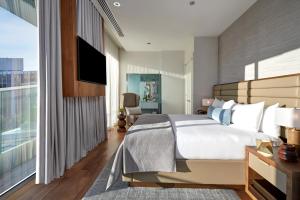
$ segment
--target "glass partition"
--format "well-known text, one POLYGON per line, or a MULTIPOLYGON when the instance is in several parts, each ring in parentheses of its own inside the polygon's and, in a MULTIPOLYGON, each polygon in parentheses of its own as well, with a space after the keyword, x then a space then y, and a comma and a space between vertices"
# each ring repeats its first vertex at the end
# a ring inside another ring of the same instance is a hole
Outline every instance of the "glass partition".
POLYGON ((36 19, 37 17, 35 0, 0 0, 0 88, 0 195, 10 189, 25 179, 35 173, 36 144, 38 99, 37 95, 38 89, 38 29, 36 25, 36 19))

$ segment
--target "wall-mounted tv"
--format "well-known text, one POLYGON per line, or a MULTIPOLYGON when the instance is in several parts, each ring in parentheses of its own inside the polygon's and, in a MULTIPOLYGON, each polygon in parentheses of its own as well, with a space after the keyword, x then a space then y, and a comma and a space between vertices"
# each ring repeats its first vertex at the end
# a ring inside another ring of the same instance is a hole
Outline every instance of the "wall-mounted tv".
POLYGON ((84 40, 78 36, 77 37, 77 49, 78 55, 77 53, 78 63, 78 80, 81 81, 89 82, 98 84, 102 84, 106 85, 106 57, 100 52, 84 40))

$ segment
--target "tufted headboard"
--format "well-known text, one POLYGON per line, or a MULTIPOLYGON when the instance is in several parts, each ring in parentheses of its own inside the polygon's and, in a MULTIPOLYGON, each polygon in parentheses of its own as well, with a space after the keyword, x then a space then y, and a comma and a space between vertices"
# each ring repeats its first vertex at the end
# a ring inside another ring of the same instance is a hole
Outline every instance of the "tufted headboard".
POLYGON ((270 105, 274 104, 278 102, 281 106, 292 107, 300 107, 300 73, 291 75, 262 79, 224 84, 218 84, 213 87, 213 91, 214 97, 226 100, 233 99, 237 102, 242 103, 255 103, 259 102, 264 101, 266 105, 270 105))

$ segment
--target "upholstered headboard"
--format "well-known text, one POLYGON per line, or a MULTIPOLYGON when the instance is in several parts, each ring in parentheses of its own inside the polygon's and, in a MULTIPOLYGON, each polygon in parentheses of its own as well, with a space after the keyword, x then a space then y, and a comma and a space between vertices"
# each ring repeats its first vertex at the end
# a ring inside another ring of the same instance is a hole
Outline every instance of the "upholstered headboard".
POLYGON ((215 85, 213 88, 213 93, 215 97, 226 100, 233 99, 240 103, 254 103, 264 101, 266 105, 271 105, 278 102, 281 106, 285 105, 287 107, 300 107, 300 74, 295 74, 293 75, 284 76, 262 79, 249 81, 245 81, 232 83, 215 85))
POLYGON ((300 107, 300 76, 298 73, 297 75, 278 77, 253 81, 250 82, 250 90, 249 97, 250 103, 254 103, 264 101, 266 105, 270 105, 278 102, 281 106, 286 105, 286 107, 300 107))
POLYGON ((244 82, 239 82, 224 84, 215 85, 213 89, 213 93, 215 98, 226 100, 230 100, 232 99, 240 103, 248 103, 248 98, 249 82, 247 81, 242 81, 244 82))

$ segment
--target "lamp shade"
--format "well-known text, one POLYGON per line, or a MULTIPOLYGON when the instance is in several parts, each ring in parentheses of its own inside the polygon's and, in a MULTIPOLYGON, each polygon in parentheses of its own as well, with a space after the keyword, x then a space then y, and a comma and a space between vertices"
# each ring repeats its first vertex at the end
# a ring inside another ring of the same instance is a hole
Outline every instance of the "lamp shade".
POLYGON ((275 119, 275 123, 278 125, 290 128, 300 128, 300 109, 294 108, 277 108, 276 110, 275 119))
POLYGON ((202 100, 202 106, 208 106, 212 105, 213 101, 215 100, 211 98, 205 98, 203 99, 202 100))

